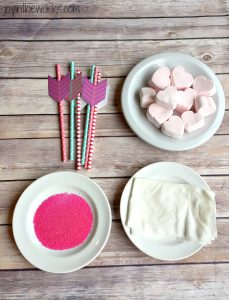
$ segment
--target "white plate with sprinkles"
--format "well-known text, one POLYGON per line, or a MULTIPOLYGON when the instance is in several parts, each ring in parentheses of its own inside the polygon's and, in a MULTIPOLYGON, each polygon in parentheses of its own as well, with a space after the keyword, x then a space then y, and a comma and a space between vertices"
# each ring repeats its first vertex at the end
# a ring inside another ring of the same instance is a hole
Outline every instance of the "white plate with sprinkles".
POLYGON ((32 183, 23 193, 19 199, 15 208, 13 218, 13 232, 16 243, 21 253, 31 264, 40 269, 48 272, 57 273, 68 273, 80 269, 95 259, 100 253, 104 247, 109 237, 111 226, 111 212, 108 200, 101 188, 93 181, 87 177, 74 172, 63 171, 65 172, 56 172, 42 177, 32 183))

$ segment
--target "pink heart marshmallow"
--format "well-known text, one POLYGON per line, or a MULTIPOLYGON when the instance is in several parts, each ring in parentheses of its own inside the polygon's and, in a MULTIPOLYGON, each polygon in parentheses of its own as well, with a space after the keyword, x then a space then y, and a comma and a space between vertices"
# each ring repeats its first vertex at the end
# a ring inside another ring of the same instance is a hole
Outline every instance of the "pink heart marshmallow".
POLYGON ((186 111, 181 115, 181 119, 183 120, 185 130, 188 132, 192 132, 204 126, 204 117, 199 113, 195 113, 191 111, 186 111))
POLYGON ((171 115, 172 115, 173 111, 174 110, 169 110, 162 107, 156 103, 152 103, 148 108, 146 115, 148 120, 152 123, 158 128, 167 120, 168 120, 171 115))
POLYGON ((199 76, 195 78, 193 82, 193 88, 197 93, 200 96, 205 96, 209 97, 214 95, 216 93, 216 89, 213 81, 211 80, 206 79, 204 76, 199 76))
POLYGON ((168 67, 164 66, 165 67, 161 67, 156 70, 150 79, 148 83, 150 87, 154 88, 157 91, 162 90, 168 86, 170 86, 171 81, 170 80, 170 70, 168 67))
POLYGON ((182 120, 179 116, 173 115, 168 120, 163 123, 161 129, 162 133, 170 137, 177 139, 182 139, 184 132, 184 125, 182 120))
POLYGON ((156 94, 155 90, 149 87, 144 87, 142 88, 141 88, 139 92, 140 98, 140 106, 143 108, 148 108, 148 106, 154 102, 154 98, 156 94))
POLYGON ((216 105, 212 97, 200 96, 195 99, 195 108, 196 112, 200 113, 201 115, 205 117, 210 115, 214 113, 216 110, 216 105))
POLYGON ((193 82, 193 77, 190 73, 186 72, 184 68, 181 66, 176 66, 172 71, 171 73, 172 83, 178 90, 183 90, 187 88, 191 87, 191 86, 193 82))
POLYGON ((162 91, 159 91, 156 96, 156 100, 155 98, 156 103, 167 109, 174 109, 177 105, 177 100, 176 95, 177 91, 175 87, 174 86, 170 86, 166 88, 162 91))
POLYGON ((195 98, 196 96, 196 92, 192 88, 188 88, 184 91, 177 91, 176 98, 177 98, 177 102, 176 111, 180 113, 182 113, 191 109, 194 103, 195 98))

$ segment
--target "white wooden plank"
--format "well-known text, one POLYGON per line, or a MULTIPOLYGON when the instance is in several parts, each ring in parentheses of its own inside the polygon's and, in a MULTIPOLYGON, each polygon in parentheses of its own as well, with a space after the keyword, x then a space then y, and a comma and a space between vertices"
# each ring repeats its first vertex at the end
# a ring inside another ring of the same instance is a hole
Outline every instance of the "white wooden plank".
POLYGON ((228 16, 222 16, 220 17, 197 17, 194 19, 189 17, 185 18, 161 18, 160 21, 156 18, 116 19, 90 19, 90 21, 87 19, 55 19, 47 21, 46 19, 14 19, 0 20, 0 30, 2 40, 49 40, 58 40, 62 41, 67 40, 73 41, 74 40, 134 40, 138 39, 142 40, 159 39, 204 38, 216 38, 229 37, 228 16))
POLYGON ((188 265, 166 266, 154 267, 156 266, 101 268, 85 269, 65 275, 51 274, 39 271, 16 271, 0 272, 0 278, 1 284, 0 295, 2 299, 54 299, 58 297, 60 299, 73 299, 77 298, 90 299, 117 299, 121 300, 128 299, 155 299, 168 300, 172 298, 177 300, 186 299, 188 300, 194 297, 199 300, 225 300, 229 298, 228 269, 228 264, 208 264, 206 265, 188 265))
POLYGON ((0 75, 3 79, 8 77, 15 78, 19 77, 26 78, 39 77, 46 78, 48 74, 55 75, 55 64, 59 63, 64 66, 63 72, 66 72, 69 61, 74 60, 83 71, 88 70, 93 63, 101 67, 103 77, 112 76, 117 77, 126 75, 134 65, 143 59, 151 55, 167 51, 174 52, 184 52, 198 58, 210 66, 214 72, 221 73, 229 73, 228 59, 227 54, 229 50, 229 44, 228 39, 194 39, 192 40, 186 39, 183 40, 142 41, 144 42, 134 41, 72 41, 71 43, 62 41, 54 42, 42 42, 4 41, 0 42, 0 62, 1 66, 0 71, 0 75))

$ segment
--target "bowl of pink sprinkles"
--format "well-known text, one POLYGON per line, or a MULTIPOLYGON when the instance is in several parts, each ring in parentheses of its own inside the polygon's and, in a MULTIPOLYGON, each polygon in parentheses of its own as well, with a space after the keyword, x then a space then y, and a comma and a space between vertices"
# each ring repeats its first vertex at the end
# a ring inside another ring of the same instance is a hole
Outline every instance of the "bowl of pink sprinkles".
POLYGON ((93 224, 93 213, 91 207, 83 197, 76 194, 64 193, 56 194, 49 197, 43 201, 36 211, 33 220, 35 233, 37 238, 44 247, 55 250, 67 250, 78 246, 85 242, 91 232, 93 224))
POLYGON ((40 269, 48 272, 57 273, 66 273, 75 271, 87 265, 97 257, 105 246, 110 234, 112 218, 111 217, 111 211, 108 199, 98 184, 89 178, 75 172, 65 171, 48 174, 42 177, 33 182, 22 194, 19 199, 14 210, 13 219, 13 232, 15 241, 21 253, 31 264, 40 269))

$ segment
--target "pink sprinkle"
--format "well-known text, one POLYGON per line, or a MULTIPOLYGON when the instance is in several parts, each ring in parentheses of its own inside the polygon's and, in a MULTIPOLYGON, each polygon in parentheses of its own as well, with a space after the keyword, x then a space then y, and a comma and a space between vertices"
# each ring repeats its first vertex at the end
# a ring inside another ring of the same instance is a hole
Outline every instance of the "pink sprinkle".
POLYGON ((93 222, 93 214, 90 206, 81 196, 74 194, 63 193, 51 196, 43 201, 36 211, 33 222, 36 235, 42 245, 50 249, 59 250, 66 250, 80 245, 86 240, 92 228, 93 222))

